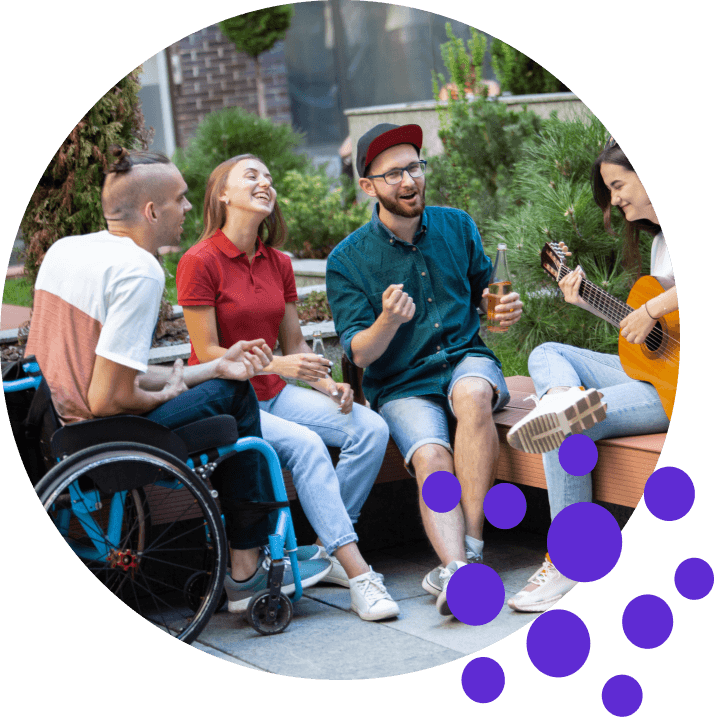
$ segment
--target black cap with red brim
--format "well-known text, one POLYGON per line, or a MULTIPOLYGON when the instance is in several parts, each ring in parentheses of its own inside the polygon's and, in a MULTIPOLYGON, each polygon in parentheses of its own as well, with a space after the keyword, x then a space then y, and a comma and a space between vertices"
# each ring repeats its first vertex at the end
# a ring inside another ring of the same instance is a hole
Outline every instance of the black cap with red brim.
POLYGON ((415 124, 404 125, 400 126, 387 123, 382 123, 372 128, 359 139, 357 147, 357 169, 360 177, 365 177, 366 170, 374 159, 382 152, 391 147, 402 144, 410 144, 414 146, 418 154, 422 146, 423 135, 421 127, 415 124))

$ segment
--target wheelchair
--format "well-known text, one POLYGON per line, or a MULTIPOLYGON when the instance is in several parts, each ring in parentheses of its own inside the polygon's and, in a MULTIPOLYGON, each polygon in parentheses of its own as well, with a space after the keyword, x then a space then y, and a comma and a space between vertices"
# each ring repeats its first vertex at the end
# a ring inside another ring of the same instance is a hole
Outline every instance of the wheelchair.
POLYGON ((232 416, 215 416, 172 430, 139 416, 114 416, 60 426, 48 387, 33 356, 3 367, 3 387, 13 433, 24 464, 38 496, 52 522, 78 558, 116 596, 150 622, 184 642, 193 642, 225 600, 223 584, 230 555, 215 485, 230 474, 238 451, 257 450, 268 463, 275 503, 243 503, 239 509, 241 525, 262 520, 269 514, 276 526, 269 538, 268 588, 253 595, 245 612, 253 628, 264 635, 282 632, 292 620, 292 604, 302 597, 297 556, 297 545, 278 457, 270 445, 260 438, 239 438, 235 421, 232 416), (282 577, 288 558, 295 578, 295 591, 291 599, 281 592, 282 577))

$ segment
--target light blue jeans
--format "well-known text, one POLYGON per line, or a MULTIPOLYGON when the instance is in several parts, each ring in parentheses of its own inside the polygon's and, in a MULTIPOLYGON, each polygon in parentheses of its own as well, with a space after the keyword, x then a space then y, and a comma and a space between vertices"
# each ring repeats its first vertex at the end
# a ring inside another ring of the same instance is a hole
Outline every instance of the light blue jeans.
MULTIPOLYGON (((605 419, 584 432, 594 441, 604 438, 666 432, 670 424, 655 388, 649 383, 632 379, 625 373, 618 357, 557 343, 546 343, 537 347, 529 356, 528 367, 535 386, 536 394, 540 399, 550 388, 582 386, 587 389, 596 388, 602 393, 607 407, 605 419)), ((543 459, 552 519, 564 508, 576 502, 592 502, 592 485, 591 474, 580 476, 569 475, 560 465, 557 449, 543 454, 543 459)))
POLYGON ((349 414, 338 413, 338 404, 320 392, 288 384, 274 399, 259 402, 262 435, 275 450, 283 467, 290 470, 304 512, 328 553, 358 539, 353 526, 381 468, 389 436, 387 425, 377 413, 356 403, 349 414), (333 466, 327 446, 340 447, 338 466, 333 466))

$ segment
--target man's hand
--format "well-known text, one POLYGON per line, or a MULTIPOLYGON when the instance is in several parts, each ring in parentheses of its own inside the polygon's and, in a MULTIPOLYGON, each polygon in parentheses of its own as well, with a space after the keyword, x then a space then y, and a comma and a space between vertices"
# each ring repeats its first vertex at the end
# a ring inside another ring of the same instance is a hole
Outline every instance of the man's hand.
POLYGON ((176 397, 188 389, 183 376, 183 361, 177 358, 173 365, 171 374, 163 389, 159 392, 163 403, 176 397))
MULTIPOLYGON (((499 325, 503 327, 507 327, 511 326, 519 321, 522 315, 522 311, 523 305, 520 299, 520 295, 516 292, 512 292, 501 297, 500 302, 495 306, 495 311, 500 317, 499 325)), ((488 286, 483 290, 482 299, 485 300, 489 293, 488 286)))
POLYGON ((402 290, 403 284, 396 285, 392 284, 384 291, 382 295, 383 315, 388 323, 399 325, 407 322, 411 320, 415 313, 415 305, 412 298, 408 294, 402 290))
POLYGON ((216 369, 216 377, 231 380, 248 380, 254 376, 263 372, 264 368, 268 366, 273 359, 272 351, 263 339, 256 339, 251 341, 238 341, 232 346, 217 360, 216 369))

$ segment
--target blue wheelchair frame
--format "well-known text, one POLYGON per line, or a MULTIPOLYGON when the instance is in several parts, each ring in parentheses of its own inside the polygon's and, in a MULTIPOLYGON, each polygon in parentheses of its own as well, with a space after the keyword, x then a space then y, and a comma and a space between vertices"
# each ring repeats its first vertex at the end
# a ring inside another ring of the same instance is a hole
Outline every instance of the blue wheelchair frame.
MULTIPOLYGON (((119 551, 121 530, 124 515, 127 490, 118 491, 112 495, 106 532, 98 526, 91 514, 100 508, 101 500, 97 490, 82 491, 76 484, 69 487, 72 506, 60 509, 55 525, 78 557, 88 560, 102 562, 109 561, 112 551, 119 551), (78 544, 68 539, 69 525, 72 516, 77 518, 93 547, 78 544)), ((301 598, 303 593, 297 557, 297 544, 289 506, 275 508, 278 512, 275 531, 269 537, 269 552, 271 561, 282 561, 287 553, 295 580, 295 591, 291 599, 293 604, 301 598)), ((255 450, 262 454, 268 465, 275 501, 281 503, 288 502, 277 452, 264 440, 253 436, 239 439, 233 444, 214 449, 220 457, 236 451, 255 450)), ((39 365, 33 361, 23 364, 24 372, 39 374, 11 381, 3 381, 3 392, 8 393, 38 389, 42 380, 39 365)), ((198 456, 198 464, 190 457, 185 464, 195 473, 199 466, 208 467, 211 459, 205 453, 198 456)), ((156 485, 175 490, 182 487, 177 480, 157 481, 156 485)), ((210 541, 209 531, 206 527, 206 534, 210 541)))

